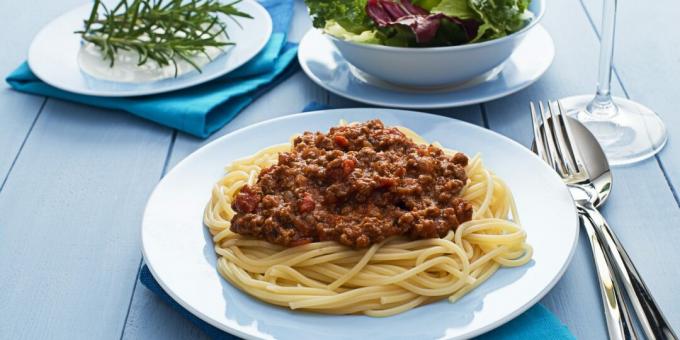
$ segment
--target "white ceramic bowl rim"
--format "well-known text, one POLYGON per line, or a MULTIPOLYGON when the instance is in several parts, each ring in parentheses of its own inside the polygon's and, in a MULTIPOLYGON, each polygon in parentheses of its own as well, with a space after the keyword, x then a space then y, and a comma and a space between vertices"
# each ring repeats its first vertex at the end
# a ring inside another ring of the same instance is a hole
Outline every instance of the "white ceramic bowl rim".
MULTIPOLYGON (((462 45, 452 46, 426 47, 399 47, 374 44, 370 44, 360 43, 344 40, 328 34, 323 34, 332 40, 349 44, 363 47, 370 49, 384 50, 405 52, 410 51, 440 51, 463 50, 478 48, 480 48, 507 40, 507 39, 511 39, 528 31, 541 21, 545 13, 545 0, 530 0, 538 5, 538 13, 531 12, 535 15, 528 24, 518 31, 503 37, 487 41, 476 43, 462 45)), ((323 32, 320 28, 319 30, 323 32)))

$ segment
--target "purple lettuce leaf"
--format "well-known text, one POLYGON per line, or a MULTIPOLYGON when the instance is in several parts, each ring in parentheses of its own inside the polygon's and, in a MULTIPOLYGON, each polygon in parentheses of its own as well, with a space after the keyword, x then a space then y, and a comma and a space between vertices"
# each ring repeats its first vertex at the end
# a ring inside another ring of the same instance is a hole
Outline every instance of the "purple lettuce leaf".
POLYGON ((448 16, 442 13, 432 14, 420 7, 412 4, 410 0, 368 0, 366 6, 366 12, 378 27, 403 26, 408 27, 414 33, 415 39, 418 44, 426 44, 434 39, 441 25, 441 20, 447 20, 461 27, 463 30, 469 42, 476 37, 479 24, 476 20, 472 19, 466 20, 451 16, 448 16))

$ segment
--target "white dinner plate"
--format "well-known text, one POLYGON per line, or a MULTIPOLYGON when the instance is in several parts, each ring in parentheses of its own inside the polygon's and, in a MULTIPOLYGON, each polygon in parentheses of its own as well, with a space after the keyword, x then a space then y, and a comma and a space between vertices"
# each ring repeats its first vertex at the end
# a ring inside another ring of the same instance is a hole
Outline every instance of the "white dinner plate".
POLYGON ((555 50, 552 38, 542 25, 538 24, 532 29, 506 62, 502 66, 464 84, 432 90, 406 88, 384 82, 360 71, 347 62, 335 47, 320 30, 312 29, 306 33, 299 45, 298 58, 303 70, 315 83, 336 94, 360 102, 381 106, 401 108, 440 108, 470 105, 489 101, 512 94, 525 88, 535 82, 548 70, 554 58, 555 50))
POLYGON ((155 94, 176 90, 200 84, 221 76, 239 67, 254 57, 264 48, 272 33, 272 20, 265 8, 253 0, 245 0, 235 5, 238 9, 251 15, 253 19, 239 18, 240 27, 232 22, 228 22, 229 26, 228 32, 230 40, 236 44, 217 58, 202 68, 202 72, 192 71, 178 77, 144 83, 126 83, 101 80, 90 76, 80 69, 77 58, 81 43, 80 36, 73 32, 82 29, 84 19, 88 17, 92 7, 91 3, 80 6, 64 14, 48 24, 36 35, 29 49, 28 64, 34 74, 43 81, 52 86, 69 92, 86 95, 109 97, 136 96, 155 94))
POLYGON ((541 160, 518 143, 486 129, 446 117, 408 111, 385 109, 340 109, 291 115, 259 123, 233 132, 205 146, 186 158, 164 177, 150 197, 143 217, 142 234, 144 259, 154 276, 166 292, 180 304, 200 318, 225 331, 248 339, 409 339, 468 338, 490 330, 514 318, 537 302, 552 288, 564 272, 574 252, 578 234, 577 214, 569 192, 558 176, 541 160), (253 154, 264 147, 288 141, 291 135, 305 131, 326 131, 343 119, 350 121, 364 121, 379 117, 387 126, 398 125, 410 128, 430 141, 439 141, 445 146, 471 154, 481 153, 486 166, 502 177, 514 192, 522 222, 534 251, 533 261, 521 267, 500 269, 490 279, 455 303, 444 300, 389 317, 379 318, 358 315, 335 316, 296 311, 266 304, 238 290, 221 277, 215 268, 216 256, 211 238, 202 221, 204 208, 210 197, 212 185, 222 177, 224 167, 232 161, 253 154))

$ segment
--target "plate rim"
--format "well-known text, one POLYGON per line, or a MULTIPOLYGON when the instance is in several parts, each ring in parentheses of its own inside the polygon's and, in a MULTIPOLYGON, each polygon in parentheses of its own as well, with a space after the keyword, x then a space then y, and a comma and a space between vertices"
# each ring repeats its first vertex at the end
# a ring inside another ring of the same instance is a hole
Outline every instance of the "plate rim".
MULTIPOLYGON (((176 295, 160 277, 149 258, 144 235, 148 212, 152 200, 171 173, 185 164, 190 162, 208 149, 235 134, 258 128, 262 125, 271 124, 279 121, 323 114, 327 112, 345 112, 349 111, 362 112, 369 110, 376 110, 376 108, 362 108, 334 109, 312 111, 286 115, 258 122, 232 131, 206 144, 195 150, 180 161, 167 172, 154 188, 149 197, 144 209, 140 232, 144 262, 154 278, 165 292, 178 304, 203 321, 227 333, 247 339, 261 339, 252 334, 245 333, 237 329, 231 328, 201 312, 176 295)), ((462 335, 466 338, 471 338, 486 333, 503 325, 519 316, 537 303, 550 292, 563 276, 573 260, 578 244, 580 233, 580 222, 575 203, 570 199, 571 215, 574 216, 573 226, 574 231, 573 238, 570 242, 570 251, 561 268, 548 284, 538 293, 520 307, 493 322, 462 335)), ((382 108, 382 112, 392 112, 400 114, 414 114, 454 120, 467 128, 476 129, 483 133, 489 133, 501 138, 507 143, 513 144, 525 153, 533 157, 537 157, 534 153, 516 141, 499 133, 465 121, 445 116, 424 112, 387 108, 382 108)), ((557 180, 562 181, 549 165, 541 161, 540 164, 557 180)), ((570 195, 565 185, 563 191, 570 195)), ((453 337, 442 337, 442 339, 449 339, 453 337)), ((247 298, 254 299, 251 295, 247 298)))
MULTIPOLYGON (((263 5, 254 0, 241 0, 241 2, 253 7, 262 17, 265 26, 264 37, 257 47, 253 49, 252 55, 235 64, 230 70, 222 72, 216 72, 208 77, 200 81, 190 81, 182 85, 167 86, 159 88, 157 87, 141 90, 134 90, 123 92, 116 92, 116 90, 109 90, 103 91, 84 88, 77 88, 69 86, 63 86, 63 84, 56 82, 40 73, 40 68, 35 68, 32 66, 35 61, 33 57, 36 47, 36 42, 42 35, 47 33, 53 24, 74 12, 81 11, 85 8, 92 8, 90 3, 83 4, 70 9, 53 19, 43 26, 33 38, 30 44, 27 55, 26 61, 31 71, 37 78, 56 89, 74 94, 110 98, 114 98, 137 97, 160 94, 176 91, 192 87, 208 82, 232 72, 242 66, 255 57, 261 52, 270 40, 273 33, 273 21, 270 14, 263 5)), ((236 44, 233 48, 237 48, 236 44)))
MULTIPOLYGON (((528 37, 537 31, 541 31, 546 34, 550 42, 550 47, 549 60, 546 67, 542 70, 531 80, 518 86, 486 96, 480 96, 471 99, 455 101, 446 101, 438 103, 428 104, 419 104, 397 103, 389 101, 364 97, 360 95, 355 95, 335 88, 322 81, 309 67, 307 63, 303 58, 303 53, 298 53, 298 61, 303 71, 313 82, 326 90, 344 98, 371 105, 375 105, 399 109, 438 109, 473 105, 491 101, 511 95, 525 89, 537 81, 549 70, 553 63, 555 58, 555 45, 554 40, 547 29, 539 22, 530 30, 526 32, 527 36, 521 44, 526 43, 528 37)), ((306 39, 313 34, 323 34, 314 28, 310 28, 304 35, 300 42, 300 50, 304 49, 306 39)), ((370 84, 366 85, 373 86, 392 93, 398 96, 398 92, 370 84)), ((473 89, 489 82, 485 81, 470 87, 473 89)), ((443 93, 455 93, 456 89, 449 91, 443 91, 443 93)), ((353 75, 349 75, 348 78, 357 78, 353 75)), ((419 95, 427 96, 427 92, 419 95)), ((357 81, 365 83, 362 79, 357 81)), ((351 64, 345 60, 348 65, 352 65, 351 64)))

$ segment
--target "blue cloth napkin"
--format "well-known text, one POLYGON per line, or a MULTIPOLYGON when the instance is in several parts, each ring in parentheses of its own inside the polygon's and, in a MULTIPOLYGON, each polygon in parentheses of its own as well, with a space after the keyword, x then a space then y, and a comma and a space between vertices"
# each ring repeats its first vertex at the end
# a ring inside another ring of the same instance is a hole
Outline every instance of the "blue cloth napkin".
MULTIPOLYGON (((478 337, 477 339, 484 340, 498 339, 507 340, 543 339, 548 340, 571 340, 575 339, 569 330, 556 316, 543 306, 537 304, 521 315, 504 325, 478 337)), ((140 274, 139 279, 142 284, 157 295, 162 300, 206 333, 211 339, 228 340, 239 340, 236 336, 229 334, 205 322, 189 312, 172 299, 160 286, 147 267, 143 265, 140 274)), ((304 107, 303 111, 310 111, 330 109, 328 105, 313 102, 304 107)))
POLYGON ((260 0, 259 2, 267 9, 273 19, 273 34, 265 48, 254 58, 244 65, 225 76, 204 84, 185 89, 162 94, 138 97, 111 98, 81 95, 63 91, 46 84, 36 77, 25 62, 9 75, 6 80, 11 87, 19 91, 76 102, 99 107, 124 110, 136 115, 199 137, 205 138, 229 122, 256 98, 299 69, 298 63, 291 63, 295 58, 297 51, 297 44, 287 43, 286 37, 293 14, 294 0, 260 0))

